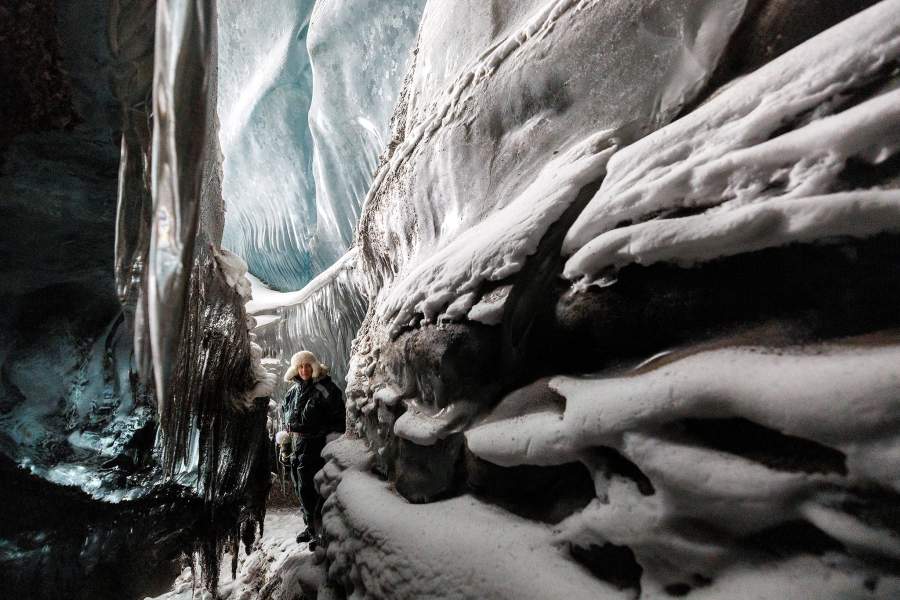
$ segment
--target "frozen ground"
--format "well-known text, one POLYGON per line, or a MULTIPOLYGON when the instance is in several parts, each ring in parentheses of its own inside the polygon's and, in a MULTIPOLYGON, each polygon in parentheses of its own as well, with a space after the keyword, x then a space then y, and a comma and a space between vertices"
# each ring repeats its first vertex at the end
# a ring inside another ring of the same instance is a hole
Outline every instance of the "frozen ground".
MULTIPOLYGON (((304 591, 313 592, 321 582, 323 574, 321 567, 316 564, 314 554, 309 551, 307 544, 296 544, 295 537, 304 525, 299 510, 281 510, 269 510, 265 520, 264 536, 255 542, 249 555, 241 550, 238 560, 237 577, 233 579, 231 575, 232 556, 228 553, 222 561, 218 593, 221 600, 249 600, 254 599, 289 600, 302 598, 304 591)), ((199 581, 199 568, 195 574, 187 566, 174 582, 172 590, 151 600, 206 600, 212 597, 199 581)))

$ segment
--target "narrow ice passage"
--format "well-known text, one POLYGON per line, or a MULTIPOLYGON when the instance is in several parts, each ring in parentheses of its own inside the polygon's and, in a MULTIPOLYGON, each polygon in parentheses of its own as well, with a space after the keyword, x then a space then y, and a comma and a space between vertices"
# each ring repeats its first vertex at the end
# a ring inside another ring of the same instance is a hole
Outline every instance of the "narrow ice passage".
POLYGON ((900 27, 900 0, 267 0, 79 0, 0 6, 0 187, 0 569, 0 595, 20 598, 274 600, 601 598, 616 599, 892 600, 900 596, 900 27))

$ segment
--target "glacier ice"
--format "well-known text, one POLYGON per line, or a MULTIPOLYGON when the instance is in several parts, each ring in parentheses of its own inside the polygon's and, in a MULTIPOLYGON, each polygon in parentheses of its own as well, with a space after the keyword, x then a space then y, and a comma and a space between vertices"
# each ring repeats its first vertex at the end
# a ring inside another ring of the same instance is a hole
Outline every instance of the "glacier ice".
POLYGON ((318 238, 340 241, 337 248, 344 249, 352 242, 362 203, 378 164, 379 156, 391 141, 390 123, 424 6, 425 0, 410 0, 400 3, 371 0, 357 1, 316 2, 307 39, 313 78, 312 98, 309 110, 309 125, 314 145, 313 159, 318 238))
MULTIPOLYGON (((179 261, 178 252, 193 240, 192 210, 210 235, 218 235, 214 159, 179 163, 184 179, 164 179, 161 209, 184 220, 151 221, 152 127, 168 116, 197 108, 184 85, 188 79, 205 104, 203 78, 186 79, 166 89, 169 101, 151 109, 157 9, 166 18, 202 7, 197 3, 87 0, 75 3, 18 3, 3 8, 4 32, 15 32, 11 49, 4 34, 2 72, 14 74, 12 112, 4 101, 0 189, 2 280, 0 299, 0 493, 5 510, 0 545, 0 573, 6 595, 34 598, 136 597, 158 583, 184 551, 191 551, 197 538, 183 533, 204 528, 203 522, 219 510, 234 516, 260 496, 258 475, 268 484, 268 468, 259 462, 264 412, 233 421, 219 413, 219 428, 198 424, 229 456, 214 473, 224 486, 217 505, 205 504, 193 484, 204 477, 165 479, 155 447, 158 418, 149 354, 147 284, 151 227, 157 226, 154 252, 179 261), (191 184, 193 173, 206 184, 184 195, 177 184, 191 184)), ((179 310, 166 315, 155 309, 153 346, 158 364, 177 365, 173 344, 181 332, 179 310)), ((155 158, 175 150, 183 160, 208 140, 189 131, 189 114, 155 158)), ((177 272, 158 263, 161 289, 169 287, 177 296, 189 287, 177 272)), ((248 345, 234 345, 235 353, 249 362, 248 345)), ((193 18, 185 27, 214 34, 193 18)), ((155 163, 170 176, 173 163, 161 159, 155 163)), ((220 527, 205 527, 209 537, 222 539, 220 527)), ((222 381, 221 373, 205 372, 209 381, 222 381)), ((228 373, 247 374, 245 369, 232 368, 228 373)), ((188 276, 195 266, 190 251, 188 276)))
MULTIPOLYGON (((61 43, 74 63, 44 73, 61 87, 55 118, 66 122, 67 102, 85 119, 45 132, 24 128, 0 165, 0 215, 36 230, 33 256, 0 235, 9 290, 0 290, 0 466, 6 495, 37 489, 51 508, 35 505, 43 525, 29 529, 10 501, 17 537, 0 542, 18 581, 40 582, 39 596, 73 588, 57 565, 77 554, 85 571, 118 573, 100 560, 106 547, 125 566, 142 557, 166 565, 176 550, 197 552, 210 589, 216 586, 222 550, 251 540, 264 514, 274 402, 254 396, 281 392, 275 372, 297 348, 312 349, 346 382, 350 434, 327 447, 328 464, 316 477, 324 498, 325 543, 313 583, 323 597, 757 597, 888 598, 898 596, 897 365, 899 288, 897 99, 900 2, 650 0, 487 2, 272 1, 265 8, 232 0, 89 0, 81 24, 73 7, 60 5, 61 43), (72 208, 76 200, 96 214, 96 241, 75 234, 92 220, 72 208), (98 257, 75 261, 69 243, 98 257), (118 214, 111 213, 117 155, 118 214)), ((242 578, 266 577, 262 545, 243 565, 242 578)), ((283 562, 286 573, 310 557, 283 562)), ((237 581, 221 591, 244 594, 237 581)))
POLYGON ((279 289, 298 289, 334 258, 326 237, 322 238, 323 248, 314 240, 317 227, 315 190, 312 172, 312 141, 306 116, 311 98, 312 74, 305 42, 313 0, 271 2, 263 11, 256 4, 227 0, 218 3, 219 37, 217 111, 221 125, 219 136, 224 157, 222 190, 227 212, 222 244, 248 261, 250 271, 279 289))
POLYGON ((341 257, 349 246, 365 193, 389 133, 389 120, 424 1, 418 0, 397 5, 381 2, 299 2, 280 0, 260 11, 258 6, 232 0, 219 2, 220 43, 218 112, 222 125, 220 135, 223 153, 223 194, 227 208, 223 244, 247 260, 251 273, 278 291, 298 290, 341 257))
POLYGON ((205 126, 209 122, 207 97, 214 40, 215 30, 210 24, 215 15, 215 3, 211 1, 196 3, 174 0, 160 0, 157 5, 158 12, 153 86, 154 120, 151 181, 153 212, 146 283, 147 313, 154 373, 160 414, 166 415, 170 381, 180 340, 183 314, 199 225, 201 170, 197 165, 201 164, 207 138, 205 126))

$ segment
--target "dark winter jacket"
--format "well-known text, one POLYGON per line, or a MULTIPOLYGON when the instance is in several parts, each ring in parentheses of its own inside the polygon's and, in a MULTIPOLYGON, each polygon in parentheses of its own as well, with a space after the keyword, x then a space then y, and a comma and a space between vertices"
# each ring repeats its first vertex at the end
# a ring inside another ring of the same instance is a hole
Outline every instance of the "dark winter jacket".
POLYGON ((296 383, 288 390, 283 403, 284 422, 290 432, 299 433, 303 438, 324 437, 330 433, 343 433, 345 429, 345 406, 342 392, 327 375, 315 380, 304 381, 298 378, 296 383))

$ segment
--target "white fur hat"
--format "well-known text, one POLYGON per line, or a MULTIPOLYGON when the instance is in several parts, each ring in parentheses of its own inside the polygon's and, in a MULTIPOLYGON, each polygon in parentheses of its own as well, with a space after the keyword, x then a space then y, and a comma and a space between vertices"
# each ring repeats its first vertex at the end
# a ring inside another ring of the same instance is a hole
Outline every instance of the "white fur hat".
POLYGON ((301 351, 294 354, 291 358, 289 367, 284 376, 284 382, 291 382, 297 377, 300 363, 309 363, 313 368, 313 379, 317 379, 328 373, 327 367, 321 363, 313 353, 308 351, 301 351))

